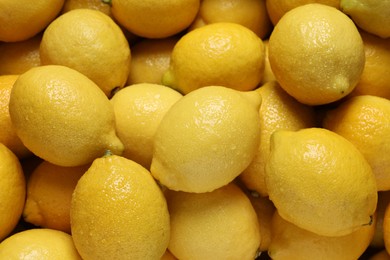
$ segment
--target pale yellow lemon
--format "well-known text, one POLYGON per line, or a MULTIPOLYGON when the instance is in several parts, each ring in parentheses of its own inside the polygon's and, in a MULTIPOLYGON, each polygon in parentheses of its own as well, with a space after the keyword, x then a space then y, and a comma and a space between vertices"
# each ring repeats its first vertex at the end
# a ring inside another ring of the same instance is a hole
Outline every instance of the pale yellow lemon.
POLYGON ((109 100, 100 88, 92 81, 82 74, 65 66, 55 65, 47 65, 33 68, 19 76, 12 89, 10 98, 9 109, 12 123, 18 136, 30 151, 47 161, 60 166, 77 166, 87 164, 104 154, 106 150, 111 150, 115 154, 121 154, 124 148, 115 132, 115 115, 109 100))
POLYGON ((20 0, 16 1, 12 0, 2 0, 0 3, 0 24, 3 24, 0 28, 0 41, 9 42, 14 42, 26 40, 34 36, 45 29, 45 27, 51 23, 57 16, 61 10, 64 0, 40 0, 36 1, 20 0))
POLYGON ((75 9, 60 16, 56 19, 45 29, 40 46, 40 55, 42 64, 45 65, 53 64, 66 66, 74 69, 82 73, 96 83, 104 92, 107 96, 111 96, 113 89, 123 87, 126 83, 129 72, 131 57, 131 53, 128 41, 120 28, 112 18, 99 11, 90 9, 75 9))
POLYGON ((131 47, 132 55, 131 63, 130 68, 130 72, 127 81, 127 85, 135 84, 140 83, 147 83, 162 84, 162 79, 163 73, 169 68, 170 60, 171 53, 179 37, 168 37, 170 38, 158 39, 143 39, 137 42, 131 47))
POLYGON ((390 152, 390 100, 376 96, 365 95, 354 97, 346 100, 337 107, 327 112, 323 122, 324 127, 344 137, 354 144, 357 148, 364 156, 370 165, 376 178, 377 188, 379 191, 390 190, 390 162, 388 156, 390 152))
POLYGON ((82 258, 86 260, 91 259, 160 259, 167 249, 170 235, 169 213, 164 195, 148 170, 133 161, 114 155, 108 155, 94 161, 89 169, 80 179, 76 186, 71 203, 71 231, 75 245, 82 258))
POLYGON ((231 22, 243 25, 244 26, 251 30, 262 39, 266 38, 272 30, 272 25, 267 13, 265 0, 243 0, 239 1, 229 0, 202 0, 198 14, 190 28, 192 30, 208 24, 220 22, 231 22))
POLYGON ((171 224, 171 236, 168 249, 179 259, 201 259, 205 260, 210 259, 255 259, 261 239, 256 214, 249 200, 243 191, 233 183, 227 185, 208 193, 190 193, 170 191, 167 197, 171 224))
POLYGON ((247 167, 254 157, 258 147, 260 137, 259 118, 258 111, 261 100, 260 95, 255 92, 243 92, 220 86, 209 86, 195 90, 178 100, 166 113, 156 131, 153 144, 154 148, 151 168, 151 172, 156 179, 169 189, 190 192, 208 192, 227 184, 235 178, 247 167))
POLYGON ((30 259, 53 260, 61 260, 65 259, 70 260, 82 260, 74 245, 71 235, 61 231, 50 229, 32 228, 34 229, 25 230, 12 235, 0 243, 0 259, 30 259))
POLYGON ((0 227, 1 225, 0 234, 0 241, 4 239, 16 226, 22 214, 25 198, 26 191, 25 178, 20 162, 14 153, 0 142, 0 176, 1 180, 0 185, 0 227))
POLYGON ((321 128, 308 128, 297 131, 279 130, 271 135, 270 155, 266 167, 266 183, 269 195, 281 217, 301 228, 323 236, 341 236, 349 234, 357 230, 364 225, 372 225, 377 203, 377 191, 375 177, 368 162, 355 146, 345 138, 331 131, 321 128))
POLYGON ((48 228, 62 231, 70 233, 70 204, 73 191, 78 181, 83 174, 88 169, 89 165, 85 165, 76 167, 64 167, 56 165, 43 161, 33 171, 28 178, 26 200, 23 212, 23 220, 40 227, 48 228))
POLYGON ((165 38, 176 34, 187 28, 193 21, 199 9, 200 1, 198 0, 150 0, 146 1, 128 0, 113 0, 109 1, 105 1, 111 3, 111 11, 114 17, 121 25, 134 34, 147 38, 165 38))
POLYGON ((165 86, 151 83, 140 83, 138 84, 130 85, 116 93, 111 100, 114 109, 116 120, 116 131, 125 148, 122 155, 127 158, 135 161, 149 169, 152 160, 153 152, 153 141, 156 130, 164 116, 173 104, 177 102, 182 96, 179 92, 165 86))
POLYGON ((276 212, 273 217, 272 222, 272 238, 268 253, 271 258, 276 260, 281 259, 299 260, 304 259, 330 259, 334 260, 359 259, 368 247, 373 236, 375 228, 375 225, 366 225, 347 235, 334 237, 332 236, 321 236, 298 227, 295 225, 285 220, 276 212))
POLYGON ((185 94, 201 87, 213 85, 222 86, 244 91, 256 88, 261 81, 264 69, 264 45, 262 41, 254 32, 240 24, 232 23, 213 23, 191 31, 182 36, 173 49, 170 62, 170 67, 163 77, 163 84, 170 86, 185 94))
POLYGON ((273 30, 269 40, 269 61, 276 79, 285 91, 302 103, 310 105, 320 105, 329 103, 339 100, 349 94, 357 84, 363 71, 365 60, 364 45, 358 29, 349 17, 339 10, 330 6, 319 4, 309 4, 293 8, 282 17, 273 30))
POLYGON ((315 113, 312 107, 300 103, 285 92, 276 81, 271 81, 256 89, 256 92, 260 94, 262 98, 262 102, 259 110, 260 124, 260 141, 258 149, 254 158, 250 164, 242 173, 239 177, 248 189, 258 192, 262 196, 267 196, 268 194, 267 188, 265 182, 265 167, 270 151, 270 137, 274 131, 282 129, 287 130, 298 130, 304 128, 315 126, 315 113))

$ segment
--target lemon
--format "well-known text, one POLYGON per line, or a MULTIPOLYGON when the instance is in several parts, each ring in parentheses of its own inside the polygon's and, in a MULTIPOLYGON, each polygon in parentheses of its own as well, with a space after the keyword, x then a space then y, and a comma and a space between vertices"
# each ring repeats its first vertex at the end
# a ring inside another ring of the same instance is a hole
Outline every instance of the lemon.
POLYGON ((111 100, 114 110, 116 118, 116 123, 117 135, 125 146, 122 156, 132 160, 140 164, 149 170, 152 159, 153 147, 153 139, 157 128, 162 119, 171 106, 179 100, 183 95, 172 89, 162 85, 147 83, 141 83, 129 86, 117 92, 111 100))
POLYGON ((26 190, 25 183, 25 177, 20 163, 14 153, 1 143, 0 144, 0 177, 2 181, 0 183, 0 202, 1 206, 0 211, 0 241, 6 237, 16 226, 21 216, 23 210, 26 190))
POLYGON ((300 103, 293 98, 284 91, 277 82, 273 81, 265 84, 256 90, 262 96, 262 102, 259 110, 260 124, 260 142, 258 149, 254 158, 250 164, 242 173, 239 177, 248 189, 258 192, 262 196, 267 196, 268 194, 267 188, 265 182, 265 165, 270 153, 270 138, 273 132, 277 130, 298 130, 304 128, 315 126, 315 113, 312 107, 300 103))
POLYGON ((100 0, 65 0, 64 3, 62 10, 62 13, 65 13, 75 9, 91 9, 100 11, 109 16, 112 17, 111 10, 110 6, 100 0))
POLYGON ((323 236, 341 236, 349 234, 363 226, 372 224, 377 202, 377 189, 374 175, 369 164, 353 144, 343 137, 331 131, 321 128, 307 128, 297 131, 280 130, 273 133, 271 137, 270 156, 266 166, 266 184, 268 189, 269 197, 273 202, 281 217, 301 228, 323 236))
POLYGON ((390 38, 390 1, 386 0, 379 1, 371 0, 340 0, 340 7, 343 12, 349 15, 352 19, 359 27, 368 32, 383 38, 390 38))
POLYGON ((9 237, 0 243, 0 259, 30 259, 53 260, 60 260, 64 259, 73 260, 81 260, 80 256, 76 250, 71 236, 68 234, 61 231, 49 229, 41 229, 35 228, 19 232, 9 237))
POLYGON ((109 1, 105 1, 111 3, 111 11, 114 17, 121 25, 134 34, 147 38, 165 38, 176 34, 187 28, 193 21, 199 9, 200 1, 198 0, 149 0, 145 1, 129 0, 113 0, 109 1))
POLYGON ((25 72, 29 69, 41 65, 40 62, 39 49, 42 36, 40 33, 36 36, 23 41, 15 42, 4 43, 0 44, 0 75, 20 74, 25 72))
POLYGON ((383 192, 378 192, 378 200, 376 212, 376 219, 375 232, 370 244, 371 248, 383 248, 384 246, 384 230, 383 225, 384 227, 384 217, 387 206, 390 202, 390 191, 381 191, 383 192))
POLYGON ((38 226, 62 231, 70 233, 70 204, 72 194, 77 182, 87 169, 88 169, 89 165, 85 165, 76 167, 64 167, 55 165, 45 161, 43 161, 33 170, 28 179, 27 186, 27 192, 25 206, 23 212, 24 221, 38 226))
POLYGON ((349 94, 357 84, 363 71, 365 60, 364 45, 359 32, 355 25, 349 17, 336 8, 320 4, 307 4, 293 9, 286 13, 276 25, 269 39, 269 61, 276 79, 285 91, 302 103, 310 105, 318 105, 330 103, 339 100, 349 94))
POLYGON ((80 179, 76 186, 71 203, 71 230, 75 246, 84 260, 93 259, 160 259, 166 250, 168 245, 170 232, 169 215, 165 198, 159 187, 148 171, 140 165, 123 157, 112 155, 96 159, 88 170, 80 179))
POLYGON ((276 80, 271 68, 271 66, 269 60, 268 50, 269 48, 268 46, 269 40, 267 39, 263 41, 264 45, 265 53, 264 71, 262 80, 260 84, 261 85, 263 85, 268 82, 276 80))
POLYGON ((321 236, 298 227, 295 225, 285 220, 276 212, 273 217, 272 222, 272 238, 268 253, 271 258, 276 260, 281 259, 301 260, 302 259, 337 259, 341 260, 350 259, 360 259, 360 257, 368 247, 373 236, 375 228, 375 225, 363 226, 350 234, 335 237, 321 236))
POLYGON ((232 183, 208 193, 190 193, 170 191, 167 196, 171 225, 171 237, 168 249, 179 259, 249 259, 254 259, 261 240, 256 214, 249 200, 243 191, 234 184, 232 183))
POLYGON ((12 89, 10 98, 9 109, 11 120, 17 134, 27 148, 32 152, 43 159, 59 166, 77 166, 87 164, 96 158, 102 156, 107 149, 119 154, 123 151, 123 145, 115 134, 115 115, 109 100, 98 86, 81 73, 67 67, 58 65, 47 65, 33 68, 19 76, 12 89))
POLYGON ((20 158, 24 158, 30 156, 31 152, 24 146, 20 139, 17 135, 12 125, 9 112, 9 104, 10 96, 13 85, 19 76, 20 75, 4 75, 0 77, 0 129, 2 129, 0 133, 0 142, 6 146, 16 155, 20 158))
POLYGON ((61 10, 64 0, 39 0, 34 2, 26 0, 15 1, 13 0, 2 0, 0 3, 0 24, 2 24, 0 31, 0 41, 9 42, 17 42, 26 40, 36 35, 40 32, 44 30, 46 26, 54 20, 61 10))
POLYGON ((390 190, 390 178, 389 174, 390 168, 390 162, 388 158, 390 151, 390 100, 379 97, 366 95, 350 98, 343 102, 336 108, 327 112, 323 122, 323 126, 328 129, 339 134, 347 139, 356 146, 358 150, 362 153, 370 165, 375 176, 378 190, 382 191, 386 190, 390 190))
POLYGON ((190 28, 192 30, 208 24, 220 22, 230 22, 240 24, 251 30, 259 37, 263 39, 266 38, 272 29, 272 25, 267 13, 265 1, 249 0, 234 1, 228 0, 202 0, 198 14, 190 28))
POLYGON ((195 90, 181 98, 170 108, 161 121, 154 136, 154 148, 151 169, 153 176, 169 189, 190 192, 205 192, 213 190, 229 183, 241 173, 249 164, 255 155, 259 142, 260 135, 258 110, 261 100, 260 96, 255 92, 242 92, 221 86, 209 86, 195 90))
POLYGON ((213 23, 189 32, 182 36, 173 49, 171 56, 170 67, 163 76, 163 84, 174 88, 185 94, 201 87, 213 85, 223 86, 243 91, 249 90, 253 90, 261 81, 264 69, 264 45, 261 39, 252 31, 242 25, 231 23, 213 23))
POLYGON ((148 83, 161 84, 163 74, 169 67, 171 53, 178 39, 177 37, 168 37, 170 38, 158 39, 143 39, 133 45, 131 49, 132 53, 131 65, 130 66, 130 72, 127 81, 127 85, 142 83, 148 83))
POLYGON ((110 96, 113 89, 123 87, 126 83, 130 67, 131 53, 128 41, 120 28, 110 17, 99 11, 90 9, 77 9, 67 12, 56 19, 45 29, 40 46, 40 54, 42 65, 48 65, 53 64, 66 66, 75 69, 91 79, 102 89, 107 96, 110 96))

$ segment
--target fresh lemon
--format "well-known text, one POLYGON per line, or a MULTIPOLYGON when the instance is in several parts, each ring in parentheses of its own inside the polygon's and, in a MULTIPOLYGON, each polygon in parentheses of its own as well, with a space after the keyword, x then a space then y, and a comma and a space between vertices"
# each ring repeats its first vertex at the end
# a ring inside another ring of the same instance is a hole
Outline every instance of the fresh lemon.
POLYGON ((53 21, 46 29, 43 35, 40 47, 40 55, 42 64, 47 65, 54 64, 66 66, 74 69, 82 73, 96 83, 104 92, 107 96, 111 96, 113 89, 123 87, 126 83, 130 68, 131 54, 129 44, 125 36, 119 26, 110 17, 99 11, 88 9, 75 9, 64 14, 53 21))
POLYGON ((173 50, 171 56, 170 67, 163 77, 163 84, 170 86, 185 94, 201 87, 213 85, 223 86, 243 91, 249 90, 253 90, 261 81, 264 69, 264 45, 261 39, 251 30, 241 25, 233 23, 213 23, 189 32, 179 39, 173 50))
POLYGON ((198 14, 190 28, 190 30, 201 27, 208 24, 222 22, 230 22, 240 24, 251 30, 259 37, 263 39, 266 38, 272 29, 272 25, 267 13, 265 1, 263 0, 243 0, 239 1, 225 0, 202 0, 198 14))
POLYGON ((390 203, 390 191, 381 191, 383 192, 378 192, 378 200, 376 212, 376 219, 375 232, 370 244, 371 248, 383 248, 384 246, 384 230, 383 226, 385 211, 387 207, 390 203))
POLYGON ((111 100, 114 110, 116 118, 116 126, 117 134, 125 148, 122 155, 123 156, 140 164, 149 170, 152 159, 153 151, 153 140, 156 130, 162 119, 171 106, 179 100, 183 95, 172 89, 162 85, 147 83, 141 83, 129 86, 117 92, 111 100))
POLYGON ((0 180, 1 178, 0 187, 0 236, 0 241, 4 239, 16 226, 22 214, 25 198, 26 191, 25 178, 21 165, 14 153, 1 143, 0 144, 0 180))
POLYGON ((192 22, 194 20, 199 8, 200 2, 199 0, 149 0, 145 1, 131 0, 112 0, 110 1, 105 1, 111 3, 111 10, 114 17, 121 25, 134 34, 147 38, 164 38, 175 35, 188 27, 192 22))
POLYGON ((368 32, 383 38, 390 38, 390 0, 340 0, 340 7, 343 12, 349 15, 352 19, 359 27, 368 32))
POLYGON ((169 215, 165 198, 159 187, 148 171, 140 165, 123 157, 111 155, 96 159, 88 170, 80 179, 73 194, 71 205, 71 230, 75 246, 84 260, 93 259, 160 259, 166 250, 168 245, 170 233, 169 215))
POLYGON ((64 3, 64 0, 39 0, 35 1, 21 0, 16 1, 12 0, 2 0, 0 3, 0 24, 3 24, 0 28, 0 41, 11 42, 24 41, 36 35, 45 29, 45 27, 53 21, 59 13, 64 3))
POLYGON ((256 90, 262 96, 262 102, 259 110, 260 124, 260 141, 257 153, 250 164, 239 177, 248 189, 258 192, 262 196, 267 196, 268 194, 267 188, 265 182, 265 165, 270 153, 270 137, 274 131, 282 129, 285 130, 298 130, 304 128, 315 126, 315 114, 313 108, 309 106, 300 103, 290 96, 281 88, 277 82, 273 81, 265 84, 256 90))
POLYGON ((101 0, 65 0, 64 3, 62 10, 62 13, 65 13, 75 9, 91 9, 100 11, 109 16, 112 17, 111 11, 111 7, 101 0))
POLYGON ((376 178, 378 191, 390 190, 390 162, 388 156, 390 152, 390 100, 374 96, 364 95, 351 98, 343 102, 335 109, 328 111, 323 121, 323 126, 328 129, 344 137, 354 144, 357 148, 364 156, 370 165, 376 178))
POLYGON ((158 39, 143 39, 133 45, 131 49, 132 53, 132 57, 131 61, 130 72, 127 81, 127 85, 142 83, 147 83, 162 84, 162 79, 163 73, 169 68, 170 60, 171 53, 178 39, 177 37, 168 37, 170 38, 158 39))
POLYGON ((0 75, 20 74, 25 72, 29 69, 41 65, 40 60, 39 49, 42 36, 41 34, 23 41, 15 42, 4 43, 0 44, 0 75))
POLYGON ((70 204, 73 191, 78 181, 83 174, 88 169, 89 165, 74 167, 64 167, 55 165, 45 161, 44 161, 38 165, 29 176, 27 184, 27 192, 25 206, 23 212, 24 221, 38 226, 62 231, 70 233, 70 204))
POLYGON ((335 237, 329 236, 321 236, 298 227, 295 225, 285 220, 276 212, 275 213, 272 220, 272 238, 268 253, 271 258, 276 260, 281 259, 297 260, 308 259, 331 259, 333 260, 360 259, 360 257, 368 247, 373 236, 375 228, 375 225, 363 226, 350 234, 335 237))
POLYGON ((0 77, 0 129, 2 129, 0 132, 0 142, 6 146, 16 155, 20 158, 24 158, 32 154, 23 144, 20 139, 17 135, 12 125, 9 112, 9 104, 10 96, 13 85, 19 76, 20 75, 5 75, 0 77))
POLYGON ((341 7, 340 6, 340 0, 265 0, 266 4, 266 8, 269 16, 273 24, 276 25, 283 15, 287 12, 299 6, 312 3, 317 3, 331 6, 337 8, 341 7))
POLYGON ((61 231, 49 229, 41 229, 35 228, 19 232, 9 237, 0 243, 0 259, 29 259, 52 260, 61 260, 65 259, 70 260, 81 260, 80 256, 76 250, 71 235, 61 231))
POLYGON ((286 13, 276 25, 269 39, 269 59, 271 67, 276 79, 286 91, 300 102, 311 105, 318 105, 330 103, 339 100, 349 94, 357 84, 363 71, 365 60, 364 45, 358 29, 349 17, 336 8, 320 4, 307 4, 293 9, 286 13))
POLYGON ((85 76, 77 71, 64 66, 56 65, 49 65, 33 68, 19 76, 12 89, 10 98, 9 109, 11 120, 17 134, 27 148, 36 155, 54 164, 62 166, 77 166, 90 163, 96 158, 102 156, 107 149, 116 154, 122 153, 124 147, 116 135, 115 130, 115 115, 109 100, 98 86, 85 76))
POLYGON ((260 95, 255 92, 242 92, 221 86, 208 86, 193 91, 176 102, 166 113, 156 131, 154 138, 154 148, 151 169, 153 176, 169 189, 191 192, 208 192, 227 184, 239 175, 251 162, 258 148, 260 134, 258 108, 261 102, 260 95))
POLYGON ((341 236, 349 234, 365 225, 372 225, 377 203, 377 191, 375 178, 370 166, 363 156, 353 144, 343 137, 331 131, 321 128, 308 128, 297 131, 277 130, 271 137, 270 156, 266 166, 266 183, 269 195, 281 217, 301 228, 323 236, 341 236))
POLYGON ((261 240, 256 214, 248 198, 243 191, 232 183, 208 193, 190 193, 170 191, 167 196, 171 225, 171 236, 168 249, 179 259, 233 259, 254 260, 261 240))
POLYGON ((268 48, 269 50, 268 44, 269 40, 267 39, 263 41, 265 49, 265 56, 264 61, 265 59, 264 66, 264 71, 262 80, 260 84, 261 85, 263 85, 268 82, 274 81, 276 80, 271 68, 271 66, 269 61, 268 48))

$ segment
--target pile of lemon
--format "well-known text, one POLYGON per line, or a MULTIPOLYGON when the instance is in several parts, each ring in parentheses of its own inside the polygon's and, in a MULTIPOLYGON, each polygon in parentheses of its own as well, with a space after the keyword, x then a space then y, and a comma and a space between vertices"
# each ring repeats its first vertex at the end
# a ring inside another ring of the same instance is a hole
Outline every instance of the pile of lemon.
POLYGON ((0 259, 234 259, 357 259, 363 257, 374 259, 390 259, 390 0, 334 0, 162 0, 48 0, 26 1, 0 0, 0 259))

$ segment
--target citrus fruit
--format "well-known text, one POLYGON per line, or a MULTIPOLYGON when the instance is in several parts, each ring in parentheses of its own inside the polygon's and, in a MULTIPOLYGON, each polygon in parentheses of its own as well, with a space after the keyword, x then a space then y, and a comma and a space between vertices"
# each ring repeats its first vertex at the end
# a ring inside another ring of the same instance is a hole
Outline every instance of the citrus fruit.
POLYGON ((125 148, 123 152, 122 156, 132 160, 140 164, 149 170, 152 159, 153 147, 153 141, 156 130, 163 117, 173 104, 177 102, 183 95, 174 90, 165 86, 151 83, 139 83, 127 87, 117 92, 111 100, 114 109, 116 120, 116 131, 125 148))
POLYGON ((205 192, 213 190, 229 183, 235 178, 249 165, 257 150, 260 135, 258 110, 261 100, 260 95, 255 92, 243 92, 220 86, 209 86, 195 90, 181 98, 170 108, 161 121, 155 133, 153 146, 154 146, 151 168, 152 175, 160 182, 169 189, 190 192, 205 192))
POLYGON ((273 202, 281 217, 301 228, 323 236, 341 236, 349 234, 365 225, 372 225, 377 203, 377 191, 375 177, 368 162, 355 146, 345 138, 331 131, 321 128, 307 128, 298 131, 278 130, 272 134, 270 147, 271 151, 266 167, 266 172, 265 176, 269 197, 273 202))
POLYGON ((357 84, 363 71, 365 60, 364 45, 357 27, 348 16, 336 8, 320 4, 309 4, 293 8, 282 17, 273 30, 269 40, 269 61, 276 79, 285 91, 302 103, 310 105, 320 105, 329 103, 339 100, 349 94, 357 84))
POLYGON ((265 60, 264 64, 264 68, 263 77, 261 81, 260 86, 263 85, 268 82, 276 80, 271 68, 270 61, 269 63, 268 50, 269 49, 268 44, 269 40, 267 39, 263 41, 264 45, 265 55, 264 60, 265 60))
POLYGON ((383 248, 384 246, 384 236, 383 223, 385 211, 387 207, 390 203, 390 191, 381 191, 383 192, 378 192, 378 200, 376 212, 376 221, 375 232, 370 244, 371 247, 376 248, 383 248))
POLYGON ((100 11, 109 16, 112 17, 111 11, 111 7, 102 1, 100 0, 65 0, 64 3, 62 10, 62 13, 65 13, 75 9, 91 9, 100 11))
POLYGON ((241 25, 233 23, 213 23, 191 31, 181 37, 173 49, 171 56, 170 65, 169 69, 164 73, 162 83, 172 87, 185 94, 201 87, 213 85, 229 87, 240 91, 252 90, 257 87, 262 78, 264 67, 264 46, 262 40, 251 30, 241 25))
POLYGON ((208 193, 203 193, 169 192, 167 198, 171 224, 171 236, 168 249, 179 259, 254 259, 256 255, 261 239, 256 214, 249 200, 243 191, 234 184, 231 183, 227 185, 208 193))
POLYGON ((15 128, 17 134, 27 148, 32 152, 43 159, 59 166, 77 166, 87 164, 96 158, 102 156, 107 149, 118 155, 123 152, 123 145, 115 134, 115 117, 113 109, 108 99, 99 87, 84 75, 68 67, 57 65, 47 65, 33 68, 19 76, 12 89, 10 98, 9 109, 12 123, 15 128))
POLYGON ((104 92, 109 97, 113 89, 123 87, 126 83, 129 72, 131 57, 130 48, 127 40, 119 26, 108 16, 99 11, 90 9, 75 9, 60 16, 56 19, 45 29, 40 46, 40 54, 42 65, 48 65, 53 64, 66 66, 74 69, 82 73, 96 83, 104 92))
POLYGON ((71 231, 75 245, 82 258, 86 260, 91 259, 160 259, 166 250, 168 245, 170 232, 169 215, 165 198, 162 192, 148 170, 136 163, 123 157, 113 155, 110 155, 96 159, 88 170, 80 179, 74 191, 71 203, 71 231))
POLYGON ((390 153, 390 100, 376 96, 364 95, 350 98, 341 103, 339 106, 327 112, 323 121, 323 126, 328 129, 344 137, 354 144, 357 148, 364 156, 370 165, 376 178, 378 191, 390 190, 390 162, 387 155, 390 153))
POLYGON ((22 214, 25 198, 26 189, 25 184, 25 179, 21 165, 14 153, 1 143, 0 144, 0 177, 2 181, 0 183, 0 202, 1 206, 0 211, 0 241, 4 239, 16 226, 22 214))

